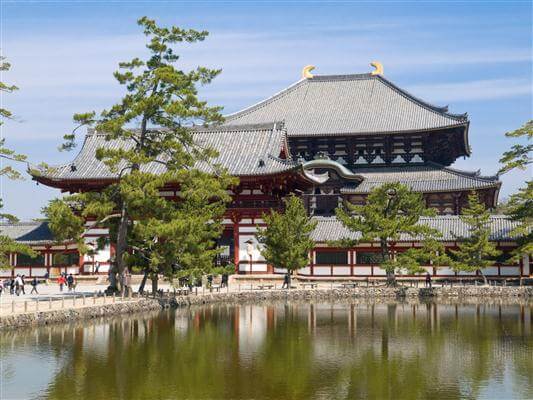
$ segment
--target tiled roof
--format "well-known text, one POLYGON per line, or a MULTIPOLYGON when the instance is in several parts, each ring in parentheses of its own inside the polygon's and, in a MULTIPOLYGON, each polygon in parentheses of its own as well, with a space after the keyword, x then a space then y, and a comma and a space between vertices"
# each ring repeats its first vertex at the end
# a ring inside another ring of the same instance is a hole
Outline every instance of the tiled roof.
MULTIPOLYGON (((421 217, 420 223, 431 227, 441 232, 442 236, 439 240, 448 241, 453 241, 463 238, 469 237, 469 227, 461 221, 460 216, 449 216, 421 217)), ((316 227, 312 234, 312 238, 317 242, 326 242, 332 240, 339 240, 344 238, 357 240, 361 237, 360 233, 355 233, 348 230, 342 224, 336 217, 313 217, 313 220, 318 222, 316 227)), ((491 240, 496 241, 514 240, 511 231, 518 226, 518 222, 512 221, 507 217, 499 215, 491 216, 491 240)), ((402 235, 400 241, 408 241, 417 240, 407 235, 402 235)))
POLYGON ((12 239, 25 244, 49 244, 54 242, 54 237, 48 226, 48 222, 19 222, 15 223, 4 223, 0 224, 0 235, 6 236, 12 239))
MULTIPOLYGON (((281 151, 286 145, 286 134, 281 123, 269 123, 241 126, 227 126, 211 128, 194 128, 193 138, 198 145, 215 149, 220 155, 211 162, 226 168, 230 174, 238 176, 249 176, 274 174, 296 168, 298 164, 294 161, 279 158, 281 151)), ((89 132, 79 153, 71 163, 53 167, 50 172, 45 173, 43 177, 53 180, 83 180, 114 179, 118 175, 113 172, 101 161, 97 160, 95 155, 98 148, 115 149, 131 149, 134 141, 114 140, 106 140, 105 135, 100 133, 89 132)), ((157 174, 163 172, 165 167, 160 163, 151 163, 142 167, 143 171, 157 174)), ((205 163, 200 163, 196 166, 203 170, 209 170, 211 167, 205 163)), ((121 170, 120 166, 116 169, 121 170)))
POLYGON ((381 76, 368 74, 345 75, 315 76, 311 78, 303 79, 286 89, 269 98, 239 112, 225 116, 228 124, 234 125, 239 124, 260 123, 272 121, 284 121, 289 136, 380 134, 431 130, 468 125, 467 115, 456 115, 448 113, 446 107, 435 107, 409 94, 381 76))
POLYGON ((496 176, 492 177, 481 176, 478 172, 472 172, 462 171, 446 167, 433 163, 429 163, 425 165, 382 168, 358 168, 354 171, 365 179, 359 185, 345 186, 340 192, 347 194, 367 194, 373 189, 385 183, 398 182, 406 185, 416 192, 421 192, 425 193, 436 192, 481 189, 495 187, 499 187, 501 183, 496 176))

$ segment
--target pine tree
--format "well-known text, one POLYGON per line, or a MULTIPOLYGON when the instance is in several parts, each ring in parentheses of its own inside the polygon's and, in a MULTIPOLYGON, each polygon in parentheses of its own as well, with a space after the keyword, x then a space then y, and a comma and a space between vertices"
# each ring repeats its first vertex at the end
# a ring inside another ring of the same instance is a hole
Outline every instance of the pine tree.
POLYGON ((389 285, 395 285, 395 271, 405 268, 411 273, 421 272, 412 252, 395 257, 393 246, 395 242, 399 240, 402 233, 424 241, 439 234, 438 232, 424 225, 418 223, 421 216, 430 216, 435 214, 434 210, 426 208, 422 195, 411 191, 407 186, 397 183, 387 183, 372 190, 369 194, 365 205, 360 206, 348 203, 343 207, 337 208, 336 213, 337 217, 346 228, 355 233, 360 233, 361 237, 357 240, 344 239, 336 243, 348 248, 360 242, 370 242, 379 241, 382 259, 381 267, 385 269, 387 274, 387 281, 389 285))
MULTIPOLYGON (((79 222, 81 218, 105 219, 116 247, 115 271, 119 278, 125 271, 128 247, 128 239, 137 225, 135 236, 144 240, 150 230, 140 228, 149 221, 167 223, 174 210, 159 197, 159 189, 169 185, 183 185, 191 179, 197 179, 205 183, 211 179, 218 180, 218 185, 227 185, 232 182, 225 172, 213 166, 215 175, 193 173, 197 161, 209 162, 217 154, 213 149, 200 147, 194 142, 191 124, 205 124, 222 122, 221 107, 211 107, 198 98, 197 85, 209 84, 221 71, 200 67, 188 72, 177 69, 175 65, 179 57, 174 51, 176 44, 202 42, 208 35, 206 31, 186 30, 174 26, 169 28, 161 27, 145 16, 137 21, 147 38, 148 57, 145 61, 138 58, 119 64, 120 69, 114 75, 118 82, 126 87, 127 93, 117 104, 97 115, 93 112, 75 115, 74 120, 78 125, 71 134, 66 135, 62 149, 68 150, 74 148, 76 131, 80 126, 91 125, 108 140, 117 140, 133 144, 118 149, 104 147, 97 150, 96 157, 118 175, 118 182, 97 193, 82 193, 68 197, 64 201, 73 206, 73 211, 66 220, 72 221, 80 236, 79 222), (155 175, 147 172, 148 166, 163 165, 165 173, 155 175)), ((216 191, 211 194, 213 199, 224 199, 220 192, 216 191)), ((112 287, 120 286, 120 282, 112 281, 112 287)), ((151 265, 161 265, 159 261, 152 260, 151 265)), ((156 252, 152 251, 150 257, 155 258, 156 252)), ((186 219, 194 216, 181 214, 186 219)), ((162 230, 169 226, 161 225, 162 230)), ((57 204, 51 206, 58 208, 57 204)))
POLYGON ((310 236, 316 225, 308 216, 302 201, 297 197, 292 195, 283 200, 285 208, 284 212, 273 211, 269 214, 263 216, 267 228, 258 228, 258 239, 265 247, 260 251, 268 263, 278 268, 282 268, 288 270, 290 274, 299 269, 303 268, 309 264, 309 252, 314 248, 314 242, 310 236))
MULTIPOLYGON (((529 255, 533 254, 533 179, 526 182, 525 187, 520 188, 518 192, 510 196, 505 208, 505 214, 509 216, 513 221, 519 222, 519 226, 513 230, 512 235, 518 237, 518 248, 513 252, 515 260, 519 260, 520 257, 525 254, 529 255)), ((503 165, 499 173, 504 173, 512 170, 516 168, 524 170, 530 166, 533 161, 531 155, 533 151, 533 144, 530 143, 533 137, 533 120, 530 120, 522 127, 514 131, 506 133, 506 137, 513 137, 517 138, 524 137, 528 140, 528 145, 516 144, 510 150, 504 153, 500 161, 503 165)))
MULTIPOLYGON (((0 269, 10 268, 9 261, 9 253, 16 253, 25 254, 33 257, 37 256, 37 253, 28 246, 18 243, 12 239, 0 233, 0 269)), ((5 145, 5 138, 0 136, 0 159, 20 163, 26 163, 26 155, 19 154, 5 145)), ((14 180, 22 178, 21 173, 10 165, 0 166, 0 179, 4 177, 14 180)), ((5 120, 14 118, 12 112, 5 108, 0 107, 0 128, 1 130, 5 120)), ((17 86, 4 83, 0 81, 0 93, 11 93, 19 89, 17 86)), ((12 223, 19 221, 14 215, 5 213, 0 213, 0 219, 12 223)), ((0 71, 8 71, 11 66, 4 57, 0 57, 0 71)), ((0 211, 3 207, 3 202, 0 198, 0 211)))
POLYGON ((458 237, 459 242, 458 246, 458 250, 452 250, 453 260, 451 264, 453 269, 457 271, 476 272, 482 275, 485 284, 487 284, 487 279, 482 270, 493 263, 492 259, 502 253, 496 249, 496 244, 490 241, 491 228, 490 214, 483 203, 479 199, 478 195, 473 192, 468 196, 468 207, 464 208, 460 217, 463 223, 468 226, 469 233, 469 237, 458 237))

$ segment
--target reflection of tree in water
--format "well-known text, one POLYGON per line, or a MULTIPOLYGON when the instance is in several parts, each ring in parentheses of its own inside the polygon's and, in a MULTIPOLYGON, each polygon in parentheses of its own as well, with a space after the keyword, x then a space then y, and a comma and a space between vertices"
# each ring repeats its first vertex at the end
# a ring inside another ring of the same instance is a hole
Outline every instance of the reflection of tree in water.
POLYGON ((61 366, 48 388, 48 399, 77 399, 211 398, 279 398, 306 399, 315 397, 396 399, 409 398, 477 398, 490 382, 501 380, 505 370, 510 368, 516 398, 533 398, 533 391, 529 378, 533 372, 531 322, 531 308, 527 306, 520 316, 519 306, 462 305, 406 304, 392 304, 341 306, 294 304, 255 307, 254 313, 266 315, 265 336, 259 344, 244 355, 239 349, 239 340, 246 332, 239 332, 239 308, 231 306, 197 308, 142 318, 113 320, 106 325, 106 334, 91 335, 91 327, 55 330, 47 343, 61 362, 61 366))

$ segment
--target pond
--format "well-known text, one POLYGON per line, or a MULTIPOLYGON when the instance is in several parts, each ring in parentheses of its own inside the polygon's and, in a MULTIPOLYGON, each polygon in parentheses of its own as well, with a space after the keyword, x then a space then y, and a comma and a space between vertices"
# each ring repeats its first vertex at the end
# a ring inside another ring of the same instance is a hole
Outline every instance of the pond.
POLYGON ((317 303, 292 302, 246 305, 212 305, 1 333, 1 399, 347 399, 516 399, 533 398, 533 338, 532 329, 533 305, 527 302, 506 304, 474 303, 375 303, 361 302, 317 303))

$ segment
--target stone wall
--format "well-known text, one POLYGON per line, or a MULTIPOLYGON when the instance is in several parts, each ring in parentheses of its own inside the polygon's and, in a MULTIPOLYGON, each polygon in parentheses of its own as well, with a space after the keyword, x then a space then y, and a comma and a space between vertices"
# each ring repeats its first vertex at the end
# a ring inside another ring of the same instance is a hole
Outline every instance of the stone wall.
POLYGON ((23 313, 0 317, 0 329, 29 326, 54 324, 59 323, 68 323, 76 320, 91 319, 102 317, 129 313, 133 313, 161 309, 160 301, 152 299, 140 299, 142 300, 119 303, 93 306, 78 308, 73 308, 61 310, 45 311, 39 312, 23 313))
POLYGON ((200 296, 182 296, 162 301, 163 306, 175 307, 192 305, 207 304, 218 302, 231 302, 273 300, 324 300, 347 299, 402 299, 407 298, 411 299, 422 298, 465 298, 469 297, 476 298, 524 298, 533 299, 533 287, 495 287, 469 286, 461 287, 452 287, 425 289, 427 288, 416 288, 358 287, 351 289, 325 289, 303 290, 248 291, 224 293, 213 293, 200 296))
POLYGON ((76 320, 89 319, 115 315, 148 311, 174 307, 182 307, 218 303, 236 303, 268 301, 329 301, 357 299, 362 299, 366 301, 397 300, 439 299, 439 301, 459 300, 463 301, 473 300, 485 302, 495 300, 533 300, 533 287, 506 287, 459 286, 455 287, 441 287, 429 289, 423 288, 417 288, 357 287, 353 289, 278 290, 270 291, 248 291, 172 297, 167 297, 160 299, 142 299, 128 302, 61 310, 37 312, 0 317, 0 329, 71 322, 76 320))

